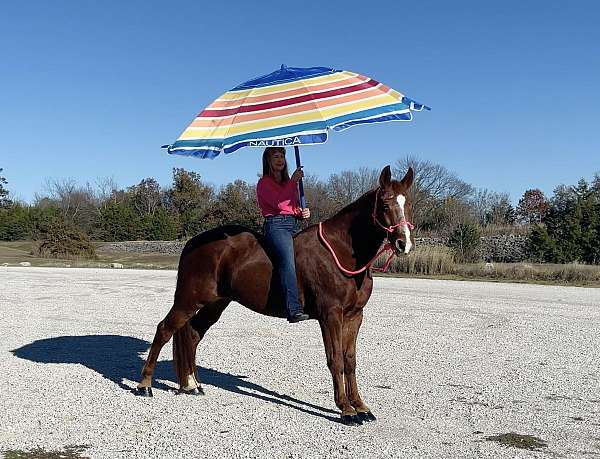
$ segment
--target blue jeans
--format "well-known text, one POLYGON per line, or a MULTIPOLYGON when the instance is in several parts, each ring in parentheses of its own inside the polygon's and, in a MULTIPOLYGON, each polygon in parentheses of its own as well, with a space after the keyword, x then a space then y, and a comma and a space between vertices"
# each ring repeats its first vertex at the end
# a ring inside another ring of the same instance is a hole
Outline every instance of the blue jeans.
POLYGON ((264 226, 264 233, 267 241, 275 257, 276 267, 278 273, 288 317, 289 318, 302 311, 302 307, 299 301, 295 266, 294 249, 292 236, 296 234, 299 230, 295 217, 287 215, 279 215, 266 218, 264 226))

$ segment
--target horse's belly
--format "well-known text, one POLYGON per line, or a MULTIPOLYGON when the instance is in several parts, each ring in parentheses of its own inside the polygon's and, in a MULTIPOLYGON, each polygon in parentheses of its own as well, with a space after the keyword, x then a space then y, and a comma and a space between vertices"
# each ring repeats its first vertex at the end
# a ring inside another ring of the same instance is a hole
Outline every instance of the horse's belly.
POLYGON ((278 281, 274 276, 273 268, 272 264, 266 255, 263 250, 257 250, 250 256, 245 257, 245 259, 236 264, 236 268, 232 270, 231 285, 231 298, 236 301, 254 311, 263 314, 276 317, 286 317, 280 286, 278 281))

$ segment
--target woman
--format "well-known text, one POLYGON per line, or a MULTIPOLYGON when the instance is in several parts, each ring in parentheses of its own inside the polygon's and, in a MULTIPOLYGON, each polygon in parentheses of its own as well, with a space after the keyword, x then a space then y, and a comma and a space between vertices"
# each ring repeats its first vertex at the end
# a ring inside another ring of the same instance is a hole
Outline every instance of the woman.
POLYGON ((309 208, 301 209, 298 204, 298 181, 305 175, 300 167, 289 177, 284 147, 267 147, 263 154, 263 176, 259 180, 257 186, 257 199, 262 214, 265 218, 264 231, 267 241, 273 251, 285 302, 288 321, 294 323, 309 319, 308 315, 303 313, 303 309, 299 302, 295 267, 293 237, 299 230, 297 224, 297 219, 307 219, 311 216, 309 208))

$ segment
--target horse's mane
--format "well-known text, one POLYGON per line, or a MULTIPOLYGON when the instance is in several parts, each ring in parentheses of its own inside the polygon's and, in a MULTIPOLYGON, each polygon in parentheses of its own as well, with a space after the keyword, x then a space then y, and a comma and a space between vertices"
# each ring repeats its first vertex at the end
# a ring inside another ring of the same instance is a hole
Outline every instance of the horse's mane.
POLYGON ((333 219, 337 217, 354 211, 358 207, 363 206, 367 204, 372 207, 373 205, 373 199, 372 194, 377 188, 373 188, 365 193, 357 199, 347 205, 341 209, 328 219, 333 219), (365 201, 371 201, 370 203, 365 201))

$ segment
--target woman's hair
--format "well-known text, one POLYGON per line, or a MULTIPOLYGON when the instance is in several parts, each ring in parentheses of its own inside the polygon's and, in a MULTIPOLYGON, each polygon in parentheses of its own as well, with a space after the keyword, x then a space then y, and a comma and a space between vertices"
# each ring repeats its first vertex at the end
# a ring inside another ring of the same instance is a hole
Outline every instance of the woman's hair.
MULTIPOLYGON (((267 147, 264 151, 262 158, 263 168, 263 176, 274 176, 273 172, 271 168, 271 157, 274 153, 279 152, 283 154, 285 158, 286 151, 284 147, 267 147)), ((288 170, 287 161, 286 161, 284 169, 282 171, 282 182, 285 183, 290 179, 288 170)))

